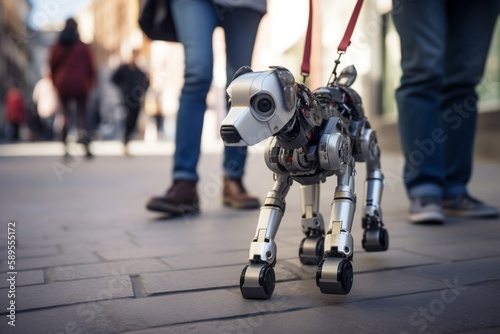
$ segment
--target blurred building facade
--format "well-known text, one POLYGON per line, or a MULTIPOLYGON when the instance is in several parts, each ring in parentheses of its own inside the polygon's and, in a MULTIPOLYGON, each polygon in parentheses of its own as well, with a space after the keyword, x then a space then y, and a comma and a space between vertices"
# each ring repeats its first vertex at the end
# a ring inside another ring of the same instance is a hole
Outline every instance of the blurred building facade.
POLYGON ((27 90, 30 58, 28 50, 28 45, 35 33, 29 29, 26 22, 31 8, 29 0, 5 0, 0 3, 0 79, 0 102, 0 136, 3 132, 4 128, 4 108, 3 103, 6 91, 11 83, 15 82, 23 88, 27 90))
MULTIPOLYGON (((30 4, 28 0, 23 0, 17 1, 11 0, 9 1, 3 1, 0 5, 0 75, 4 78, 8 78, 11 80, 16 80, 21 83, 24 83, 27 72, 29 60, 28 55, 28 43, 33 35, 26 24, 30 9, 30 4)), ((1 80, 2 88, 6 88, 3 85, 7 84, 6 80, 1 80)))
POLYGON ((99 62, 104 66, 111 63, 116 62, 116 57, 127 57, 131 50, 144 48, 143 52, 147 54, 147 47, 148 41, 144 39, 137 24, 139 13, 140 1, 120 0, 109 0, 105 1, 94 1, 90 8, 91 8, 94 17, 93 38, 93 42, 99 62))

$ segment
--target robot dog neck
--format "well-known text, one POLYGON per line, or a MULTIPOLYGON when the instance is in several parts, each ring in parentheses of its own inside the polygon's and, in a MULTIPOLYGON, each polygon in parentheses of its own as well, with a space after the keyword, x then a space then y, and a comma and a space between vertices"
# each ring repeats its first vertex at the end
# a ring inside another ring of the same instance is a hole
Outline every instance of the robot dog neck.
POLYGON ((278 142, 283 148, 290 149, 297 149, 306 146, 310 141, 314 141, 319 135, 321 128, 325 119, 322 110, 321 106, 318 100, 306 85, 296 83, 297 100, 294 117, 290 120, 276 136, 278 142))

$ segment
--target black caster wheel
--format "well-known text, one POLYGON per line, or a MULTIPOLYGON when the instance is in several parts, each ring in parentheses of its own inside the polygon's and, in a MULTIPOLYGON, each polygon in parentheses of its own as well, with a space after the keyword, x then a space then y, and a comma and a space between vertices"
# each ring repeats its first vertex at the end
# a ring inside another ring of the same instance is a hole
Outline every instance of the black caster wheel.
POLYGON ((324 249, 324 237, 320 236, 321 237, 307 237, 302 240, 300 245, 299 252, 299 258, 301 263, 305 265, 318 265, 321 261, 323 257, 324 249))
POLYGON ((373 252, 386 251, 389 246, 389 236, 388 232, 385 228, 381 227, 374 227, 376 228, 371 228, 364 231, 362 242, 362 247, 368 252, 373 252))
POLYGON ((353 281, 353 268, 351 262, 344 258, 338 258, 330 257, 323 260, 319 265, 316 274, 316 283, 322 293, 329 294, 336 294, 345 295, 349 293, 352 287, 353 281))
POLYGON ((244 267, 240 277, 240 290, 243 297, 247 299, 269 299, 274 291, 275 285, 275 275, 273 267, 266 263, 252 263, 244 267))

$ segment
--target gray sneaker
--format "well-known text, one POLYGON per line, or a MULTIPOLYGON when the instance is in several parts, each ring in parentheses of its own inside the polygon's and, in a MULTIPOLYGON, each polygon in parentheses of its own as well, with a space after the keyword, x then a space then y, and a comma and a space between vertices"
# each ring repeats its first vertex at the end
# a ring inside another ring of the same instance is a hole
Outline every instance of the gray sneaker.
POLYGON ((499 216, 499 212, 498 208, 486 204, 477 199, 474 198, 467 194, 464 195, 446 198, 443 198, 443 205, 444 213, 449 216, 472 218, 494 218, 499 216))
POLYGON ((410 212, 409 218, 410 222, 417 224, 442 224, 444 221, 444 216, 442 208, 440 197, 426 196, 421 197, 416 197, 411 199, 411 203, 410 212))

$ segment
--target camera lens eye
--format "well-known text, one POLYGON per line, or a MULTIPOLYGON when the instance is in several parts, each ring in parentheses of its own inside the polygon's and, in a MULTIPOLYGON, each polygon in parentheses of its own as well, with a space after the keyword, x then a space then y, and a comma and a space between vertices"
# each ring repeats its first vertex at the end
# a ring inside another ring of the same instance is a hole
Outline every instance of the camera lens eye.
POLYGON ((265 117, 269 116, 273 113, 275 109, 275 105, 274 100, 269 94, 265 93, 260 93, 255 96, 252 100, 252 107, 260 116, 264 116, 265 117))
POLYGON ((272 108, 272 102, 270 99, 266 98, 263 98, 258 101, 257 108, 260 112, 266 113, 270 111, 272 108))

